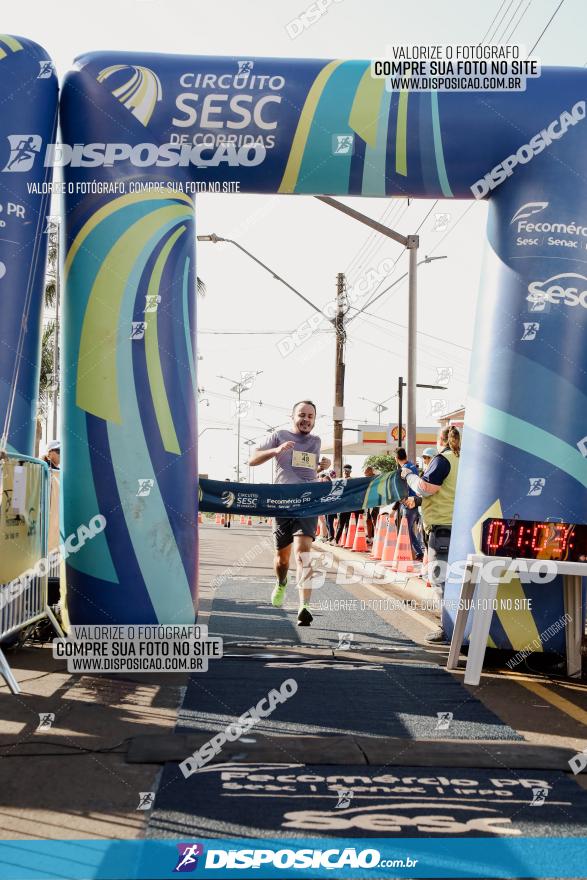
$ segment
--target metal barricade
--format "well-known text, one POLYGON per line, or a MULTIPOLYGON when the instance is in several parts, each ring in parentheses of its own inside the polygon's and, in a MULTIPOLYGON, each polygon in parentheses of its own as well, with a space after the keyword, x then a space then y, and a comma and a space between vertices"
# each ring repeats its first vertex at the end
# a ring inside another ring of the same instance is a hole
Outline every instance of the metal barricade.
MULTIPOLYGON (((50 619, 58 635, 64 635, 48 603, 48 575, 54 566, 48 554, 49 492, 49 469, 43 461, 31 457, 9 453, 0 458, 0 640, 15 634, 24 628, 46 617, 50 619)), ((20 693, 20 688, 0 647, 0 672, 14 694, 20 693)))

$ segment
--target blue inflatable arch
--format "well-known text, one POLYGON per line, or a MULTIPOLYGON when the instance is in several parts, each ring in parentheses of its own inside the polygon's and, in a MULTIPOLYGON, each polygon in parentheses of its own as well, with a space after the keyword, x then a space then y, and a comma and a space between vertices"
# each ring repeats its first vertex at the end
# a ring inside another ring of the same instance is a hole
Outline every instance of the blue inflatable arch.
POLYGON ((50 57, 39 45, 20 37, 0 35, 0 225, 0 448, 29 455, 34 454, 40 363, 40 348, 45 264, 48 239, 46 223, 50 200, 49 185, 53 169, 43 162, 45 145, 54 142, 57 124, 58 94, 57 80, 50 57))
MULTIPOLYGON (((478 544, 481 521, 492 515, 584 521, 587 508, 587 251, 587 126, 584 120, 587 70, 548 68, 519 93, 396 93, 371 76, 369 61, 201 57, 99 52, 81 56, 65 80, 61 104, 67 245, 66 278, 64 426, 65 532, 70 534, 100 511, 107 519, 107 529, 67 559, 70 616, 75 623, 191 622, 197 602, 197 517, 194 497, 197 460, 194 278, 194 194, 199 183, 239 182, 241 192, 461 199, 489 196, 488 242, 482 274, 451 550, 452 559, 462 559, 478 544), (353 149, 344 155, 334 150, 341 136, 352 138, 353 149)), ((508 596, 533 599, 532 609, 495 615, 491 636, 499 647, 524 647, 563 611, 560 583, 546 588, 512 582, 508 596)), ((458 584, 448 584, 447 599, 458 598, 458 584)), ((459 304, 451 304, 457 324, 459 304)))

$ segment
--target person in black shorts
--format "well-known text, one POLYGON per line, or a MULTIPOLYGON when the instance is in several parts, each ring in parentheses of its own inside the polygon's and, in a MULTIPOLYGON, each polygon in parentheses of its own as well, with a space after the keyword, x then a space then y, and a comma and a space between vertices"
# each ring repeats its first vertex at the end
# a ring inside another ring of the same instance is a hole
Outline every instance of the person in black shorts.
MULTIPOLYGON (((257 447, 249 461, 250 466, 254 467, 274 458, 276 462, 275 484, 292 484, 317 481, 317 470, 319 462, 321 439, 312 433, 316 417, 316 408, 313 402, 305 400, 295 404, 292 411, 292 430, 279 430, 273 433, 257 447)), ((311 548, 316 532, 318 517, 276 517, 274 523, 274 536, 276 552, 274 560, 276 583, 271 596, 273 607, 282 607, 285 597, 292 546, 294 550, 297 570, 299 597, 298 626, 309 626, 313 619, 310 609, 312 570, 310 563, 311 548)))

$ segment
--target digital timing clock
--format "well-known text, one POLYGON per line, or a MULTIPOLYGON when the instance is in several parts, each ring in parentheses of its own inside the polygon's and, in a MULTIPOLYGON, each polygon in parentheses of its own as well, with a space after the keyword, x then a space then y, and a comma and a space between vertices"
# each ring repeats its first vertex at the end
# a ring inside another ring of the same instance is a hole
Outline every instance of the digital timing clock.
POLYGON ((482 551, 485 555, 573 562, 587 562, 587 524, 562 523, 558 522, 492 518, 484 521, 482 531, 482 551))

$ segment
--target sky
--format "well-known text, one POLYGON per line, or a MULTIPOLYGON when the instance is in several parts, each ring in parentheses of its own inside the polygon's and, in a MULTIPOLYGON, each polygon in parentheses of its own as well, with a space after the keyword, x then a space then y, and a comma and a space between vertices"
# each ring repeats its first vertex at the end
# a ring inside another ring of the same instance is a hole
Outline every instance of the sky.
MULTIPOLYGON (((52 4, 33 0, 3 8, 3 31, 39 41, 52 56, 61 79, 77 55, 94 50, 129 50, 187 54, 327 58, 383 58, 390 43, 498 43, 508 36, 530 48, 539 40, 535 54, 544 65, 585 66, 587 59, 584 37, 587 27, 587 4, 579 0, 556 0, 420 1, 412 6, 393 0, 334 0, 320 19, 292 40, 286 26, 311 4, 305 0, 223 0, 222 4, 182 0, 103 0, 94 7, 69 0, 52 4)), ((199 470, 217 479, 235 478, 237 454, 236 414, 230 380, 238 380, 243 371, 261 371, 246 396, 250 407, 241 419, 241 475, 248 480, 246 439, 258 441, 269 426, 288 427, 292 402, 310 397, 318 407, 317 431, 326 443, 330 440, 334 397, 334 333, 327 327, 286 357, 278 343, 313 314, 309 306, 231 244, 201 243, 198 248, 197 271, 208 291, 198 302, 198 386, 203 389, 199 414, 199 470)), ((466 403, 468 369, 485 240, 487 207, 483 202, 409 200, 346 198, 344 202, 406 235, 419 231, 421 254, 447 257, 420 267, 418 277, 417 382, 436 384, 438 368, 453 371, 446 391, 418 391, 417 423, 422 426, 435 425, 430 399, 442 398, 449 410, 466 403)), ((311 197, 200 194, 196 206, 197 234, 215 234, 236 240, 321 309, 335 297, 337 272, 345 272, 350 288, 364 277, 382 280, 378 293, 407 271, 407 253, 399 246, 311 197)), ((381 420, 397 422, 397 381, 407 373, 407 279, 397 285, 349 325, 346 361, 345 426, 351 429, 364 422, 377 423, 374 402, 389 406, 381 420)), ((270 481, 270 464, 255 469, 254 482, 270 481)), ((364 458, 350 458, 357 469, 364 458)))

